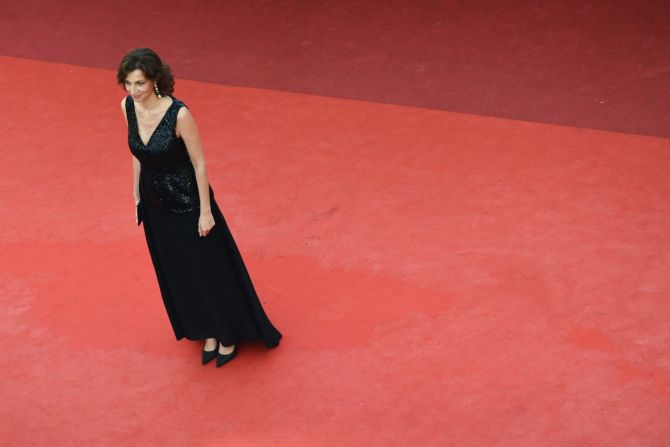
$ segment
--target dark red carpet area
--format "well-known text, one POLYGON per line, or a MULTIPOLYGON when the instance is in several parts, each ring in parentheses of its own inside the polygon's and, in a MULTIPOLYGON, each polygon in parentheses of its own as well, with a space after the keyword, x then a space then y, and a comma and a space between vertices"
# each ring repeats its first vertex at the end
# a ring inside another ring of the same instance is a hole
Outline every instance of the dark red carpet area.
POLYGON ((668 137, 667 105, 670 101, 670 57, 670 8, 665 0, 636 2, 617 0, 539 2, 534 0, 418 1, 411 0, 263 1, 218 1, 109 2, 76 0, 64 1, 28 0, 21 2, 4 2, 0 16, 0 54, 104 68, 115 68, 120 54, 134 46, 148 45, 164 52, 181 77, 230 85, 247 86, 406 105, 623 132, 668 137))
POLYGON ((0 16, 0 152, 0 334, 0 446, 448 447, 668 447, 670 443, 670 135, 667 127, 669 12, 663 2, 323 1, 168 1, 160 3, 27 1, 3 4, 0 16), (188 106, 200 128, 210 182, 265 309, 284 337, 276 349, 244 343, 235 360, 221 368, 200 364, 201 341, 174 340, 141 227, 135 225, 131 160, 115 68, 126 49, 153 46, 172 65, 177 81, 174 95, 188 106))

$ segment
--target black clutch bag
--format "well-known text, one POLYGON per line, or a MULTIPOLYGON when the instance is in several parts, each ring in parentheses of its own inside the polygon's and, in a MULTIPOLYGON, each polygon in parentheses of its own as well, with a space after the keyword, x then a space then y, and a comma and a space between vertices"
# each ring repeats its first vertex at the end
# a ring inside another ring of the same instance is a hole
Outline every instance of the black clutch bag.
POLYGON ((143 209, 141 201, 136 205, 137 215, 137 221, 138 227, 140 224, 143 220, 143 209))

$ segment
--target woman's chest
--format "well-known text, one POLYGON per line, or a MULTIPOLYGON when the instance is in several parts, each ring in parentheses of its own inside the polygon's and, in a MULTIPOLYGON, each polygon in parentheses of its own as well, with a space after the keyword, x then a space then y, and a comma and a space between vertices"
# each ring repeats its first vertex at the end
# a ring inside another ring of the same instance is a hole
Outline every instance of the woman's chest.
POLYGON ((131 151, 141 163, 156 166, 166 166, 184 162, 188 160, 188 154, 183 140, 175 135, 174 130, 168 126, 158 126, 146 142, 142 141, 138 131, 129 133, 129 144, 131 151))
POLYGON ((143 116, 138 112, 136 116, 136 123, 139 137, 142 142, 147 145, 152 136, 158 128, 164 119, 164 115, 153 116, 151 115, 147 116, 143 116))

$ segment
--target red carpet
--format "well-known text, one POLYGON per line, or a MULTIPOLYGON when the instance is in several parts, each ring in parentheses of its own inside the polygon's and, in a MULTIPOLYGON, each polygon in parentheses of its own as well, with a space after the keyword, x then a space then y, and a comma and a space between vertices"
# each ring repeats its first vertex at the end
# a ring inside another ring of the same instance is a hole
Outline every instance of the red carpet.
POLYGON ((371 0, 273 1, 257 0, 136 2, 125 0, 110 2, 85 0, 4 2, 0 19, 0 54, 110 69, 116 69, 121 56, 132 47, 150 46, 169 59, 180 78, 405 105, 670 138, 667 105, 670 101, 670 9, 667 0, 626 1, 622 0, 564 0, 548 2, 533 0, 371 0))
POLYGON ((134 223, 130 159, 113 71, 0 56, 0 87, 3 92, 3 161, 0 189, 3 220, 0 295, 3 300, 1 437, 4 445, 409 446, 664 446, 670 442, 669 282, 670 142, 664 139, 399 106, 178 80, 175 95, 189 105, 201 128, 212 186, 271 318, 286 336, 277 351, 244 344, 238 359, 221 369, 199 365, 200 343, 173 340, 141 231, 134 223))

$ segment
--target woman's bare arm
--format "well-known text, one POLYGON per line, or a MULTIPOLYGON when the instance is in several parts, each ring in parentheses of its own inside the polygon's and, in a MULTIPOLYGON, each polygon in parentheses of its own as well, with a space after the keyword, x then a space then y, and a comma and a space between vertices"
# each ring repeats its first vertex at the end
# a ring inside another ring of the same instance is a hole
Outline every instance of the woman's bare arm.
POLYGON ((186 107, 182 107, 178 112, 176 130, 176 134, 184 140, 191 162, 194 167, 199 194, 200 202, 200 214, 198 222, 198 232, 201 237, 207 236, 215 224, 211 208, 208 179, 204 154, 198 130, 194 118, 190 112, 186 107))
POLYGON ((189 156, 194 167, 199 192, 200 204, 200 214, 202 215, 211 212, 211 207, 209 191, 209 186, 204 153, 199 134, 195 121, 191 113, 186 107, 182 107, 178 112, 177 119, 176 133, 184 140, 189 156))
POLYGON ((141 168, 141 165, 138 159, 134 155, 132 156, 133 172, 133 196, 136 206, 140 202, 139 185, 139 180, 141 168))
MULTIPOLYGON (((132 154, 133 178, 133 197, 136 206, 140 202, 139 188, 139 178, 141 169, 141 165, 138 159, 132 154)), ((125 97, 121 102, 121 108, 123 112, 123 116, 126 123, 128 125, 125 106, 125 97)))

